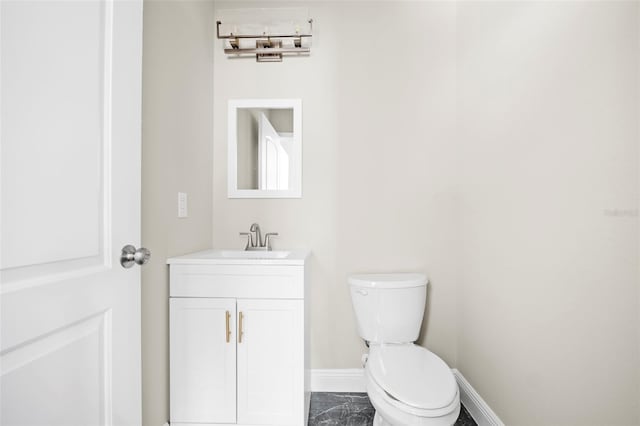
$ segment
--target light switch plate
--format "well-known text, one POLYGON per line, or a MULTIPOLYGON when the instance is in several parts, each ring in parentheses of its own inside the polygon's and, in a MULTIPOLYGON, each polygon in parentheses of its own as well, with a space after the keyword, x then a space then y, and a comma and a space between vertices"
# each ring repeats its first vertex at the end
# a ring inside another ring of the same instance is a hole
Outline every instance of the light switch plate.
POLYGON ((188 217, 188 202, 187 193, 182 192, 178 192, 178 218, 184 218, 188 217))

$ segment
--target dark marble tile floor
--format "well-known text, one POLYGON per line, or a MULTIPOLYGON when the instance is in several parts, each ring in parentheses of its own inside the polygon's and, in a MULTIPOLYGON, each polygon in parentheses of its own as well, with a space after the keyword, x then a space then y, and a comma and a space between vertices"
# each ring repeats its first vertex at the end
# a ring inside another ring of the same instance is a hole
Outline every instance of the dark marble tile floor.
MULTIPOLYGON (((343 393, 313 392, 311 398, 311 402, 308 426, 372 426, 375 411, 368 398, 366 393, 343 393)), ((464 407, 461 407, 460 415, 455 425, 458 426, 478 426, 472 418, 464 407)))

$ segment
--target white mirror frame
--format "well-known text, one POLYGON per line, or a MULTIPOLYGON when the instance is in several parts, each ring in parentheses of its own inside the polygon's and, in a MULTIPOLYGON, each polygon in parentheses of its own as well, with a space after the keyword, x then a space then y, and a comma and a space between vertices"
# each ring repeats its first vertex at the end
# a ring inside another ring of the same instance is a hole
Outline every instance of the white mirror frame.
POLYGON ((238 99, 229 101, 228 108, 228 165, 227 169, 228 191, 228 198, 302 198, 302 99, 238 99), (280 109, 293 109, 293 149, 291 174, 293 175, 291 189, 285 190, 237 189, 237 149, 237 127, 238 109, 246 109, 249 108, 280 109))

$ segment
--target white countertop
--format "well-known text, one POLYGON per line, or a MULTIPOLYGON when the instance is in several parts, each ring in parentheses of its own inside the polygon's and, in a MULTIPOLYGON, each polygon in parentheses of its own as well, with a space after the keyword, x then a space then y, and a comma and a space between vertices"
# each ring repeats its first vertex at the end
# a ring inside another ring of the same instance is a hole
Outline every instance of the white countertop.
POLYGON ((174 257, 167 259, 167 264, 174 265, 304 265, 305 261, 310 254, 309 250, 302 249, 286 250, 260 251, 246 251, 234 249, 209 249, 202 251, 196 252, 174 257))

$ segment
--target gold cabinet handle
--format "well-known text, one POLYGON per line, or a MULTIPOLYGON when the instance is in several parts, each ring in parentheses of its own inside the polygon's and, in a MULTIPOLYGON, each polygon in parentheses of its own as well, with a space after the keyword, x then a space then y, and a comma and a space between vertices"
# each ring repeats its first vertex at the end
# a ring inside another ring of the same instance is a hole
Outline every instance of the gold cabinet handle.
POLYGON ((226 320, 226 342, 229 343, 230 341, 231 330, 230 329, 230 316, 231 316, 229 311, 226 311, 226 316, 225 314, 226 320))
POLYGON ((243 331, 243 317, 244 317, 242 312, 239 312, 239 323, 238 338, 238 342, 241 343, 242 343, 243 331))

